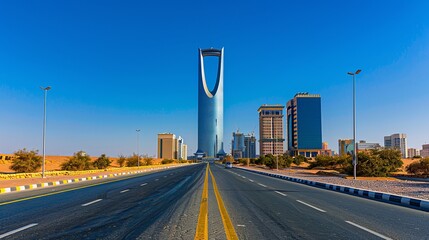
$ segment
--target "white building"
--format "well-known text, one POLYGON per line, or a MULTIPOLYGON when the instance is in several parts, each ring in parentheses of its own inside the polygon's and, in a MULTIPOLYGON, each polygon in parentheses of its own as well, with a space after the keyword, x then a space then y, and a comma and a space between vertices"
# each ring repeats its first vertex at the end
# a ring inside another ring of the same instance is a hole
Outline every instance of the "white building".
POLYGON ((422 145, 422 150, 420 152, 420 156, 423 158, 429 157, 429 144, 426 144, 422 145))
POLYGON ((412 158, 418 156, 420 156, 420 151, 418 149, 412 148, 408 148, 408 158, 412 158))
POLYGON ((389 136, 385 136, 384 139, 384 144, 385 148, 396 149, 400 150, 402 155, 402 158, 406 158, 408 157, 407 146, 407 135, 405 134, 401 134, 397 133, 399 134, 393 134, 389 136))

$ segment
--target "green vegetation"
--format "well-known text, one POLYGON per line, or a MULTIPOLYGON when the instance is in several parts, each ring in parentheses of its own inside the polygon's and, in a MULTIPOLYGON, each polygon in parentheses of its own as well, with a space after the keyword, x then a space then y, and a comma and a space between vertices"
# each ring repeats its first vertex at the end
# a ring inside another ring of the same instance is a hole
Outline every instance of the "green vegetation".
POLYGON ((271 154, 267 154, 269 155, 262 156, 255 160, 255 164, 260 165, 264 165, 272 169, 277 168, 277 160, 278 162, 278 166, 279 168, 283 168, 290 167, 290 166, 294 159, 289 155, 288 154, 284 154, 277 157, 271 154))
POLYGON ((120 167, 124 167, 127 159, 124 155, 119 155, 117 161, 117 162, 120 167))
POLYGON ((297 157, 296 155, 293 159, 293 163, 297 165, 297 166, 301 165, 304 162, 308 162, 308 160, 305 156, 299 155, 297 157))
POLYGON ((15 152, 14 155, 15 155, 12 161, 10 168, 11 169, 18 173, 24 173, 35 172, 41 167, 42 163, 42 157, 38 155, 38 151, 37 150, 33 150, 29 151, 24 148, 15 152))
POLYGON ((428 177, 429 175, 429 158, 423 158, 419 160, 415 162, 414 162, 407 166, 406 171, 411 174, 413 174, 417 176, 423 176, 428 177))
POLYGON ((104 154, 103 154, 92 163, 94 167, 94 168, 99 169, 105 169, 110 166, 110 165, 112 161, 104 154))
POLYGON ((73 154, 73 156, 69 158, 69 160, 61 164, 61 169, 64 170, 73 171, 88 170, 92 169, 92 165, 90 161, 90 156, 85 153, 84 151, 79 151, 73 154))
MULTIPOLYGON (((126 163, 125 161, 126 167, 134 167, 138 166, 138 164, 139 156, 137 154, 133 154, 133 155, 126 158, 126 163)), ((142 164, 142 159, 140 159, 140 165, 142 165, 141 162, 142 164)))
POLYGON ((161 162, 161 164, 170 164, 175 162, 175 160, 171 159, 163 159, 161 162))

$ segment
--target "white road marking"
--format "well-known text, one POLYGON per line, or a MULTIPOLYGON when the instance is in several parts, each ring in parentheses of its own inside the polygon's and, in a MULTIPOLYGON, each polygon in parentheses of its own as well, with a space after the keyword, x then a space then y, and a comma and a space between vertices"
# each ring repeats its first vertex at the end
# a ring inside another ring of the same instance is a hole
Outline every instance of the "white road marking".
POLYGON ((164 176, 165 179, 167 176, 164 176))
POLYGON ((120 193, 124 193, 129 191, 129 189, 125 189, 125 190, 120 191, 120 193))
POLYGON ((392 238, 390 238, 381 234, 364 227, 350 221, 344 221, 354 226, 370 233, 383 239, 390 240, 392 240, 392 238))
POLYGON ((255 181, 251 179, 247 179, 251 182, 253 182, 255 181))
POLYGON ((277 191, 274 191, 277 193, 283 196, 287 196, 287 195, 281 192, 277 191))
POLYGON ((0 235, 0 239, 1 239, 16 233, 27 229, 35 226, 39 224, 37 223, 34 223, 27 225, 23 227, 10 231, 0 235))
POLYGON ((139 186, 144 186, 148 184, 146 183, 144 183, 139 186))
POLYGON ((318 208, 302 201, 298 200, 295 200, 298 202, 312 208, 321 212, 327 212, 325 210, 318 208))
POLYGON ((102 199, 98 199, 93 201, 80 205, 84 207, 95 203, 101 201, 102 201, 102 199))
POLYGON ((237 224, 238 227, 245 227, 245 225, 243 225, 237 224))
POLYGON ((247 178, 245 176, 241 176, 243 178, 247 178))
POLYGON ((259 183, 257 184, 263 187, 268 187, 266 185, 259 183))

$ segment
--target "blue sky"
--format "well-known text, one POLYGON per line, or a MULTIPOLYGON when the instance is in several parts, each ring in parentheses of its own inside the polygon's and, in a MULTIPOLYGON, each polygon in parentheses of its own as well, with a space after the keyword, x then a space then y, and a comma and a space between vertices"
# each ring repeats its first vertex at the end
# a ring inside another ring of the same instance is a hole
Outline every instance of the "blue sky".
POLYGON ((409 147, 421 148, 421 144, 429 141, 429 112, 427 108, 429 101, 429 1, 317 1, 212 1, 0 1, 0 8, 0 139, 0 152, 11 153, 20 148, 41 149, 42 140, 43 96, 40 86, 53 86, 48 95, 47 155, 68 155, 79 150, 85 150, 91 155, 107 154, 113 156, 136 152, 136 128, 141 129, 141 152, 155 156, 157 132, 172 132, 183 137, 191 152, 196 150, 197 134, 197 48, 225 47, 225 120, 224 140, 229 151, 232 132, 237 129, 243 132, 258 132, 258 107, 262 104, 284 104, 298 92, 319 93, 322 97, 323 140, 328 142, 333 150, 337 150, 337 139, 352 137, 352 80, 346 73, 359 68, 363 70, 357 79, 358 139, 382 143, 384 136, 399 132, 408 134, 409 147))

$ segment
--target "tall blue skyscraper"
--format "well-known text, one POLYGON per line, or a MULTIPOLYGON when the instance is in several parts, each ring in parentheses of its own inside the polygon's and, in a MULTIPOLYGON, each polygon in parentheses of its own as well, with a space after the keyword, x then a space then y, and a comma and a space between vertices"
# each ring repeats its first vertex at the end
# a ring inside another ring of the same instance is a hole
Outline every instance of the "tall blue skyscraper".
POLYGON ((224 49, 215 49, 212 48, 208 49, 199 49, 198 60, 199 61, 198 76, 198 149, 196 153, 197 158, 206 157, 220 157, 225 155, 223 137, 223 93, 224 53, 224 49), (214 87, 211 91, 207 85, 204 67, 204 57, 216 57, 219 59, 218 64, 218 68, 216 82, 214 87))
POLYGON ((294 155, 303 155, 307 157, 314 157, 321 153, 322 145, 322 134, 321 111, 321 100, 320 95, 316 94, 302 93, 297 93, 287 104, 287 127, 288 151, 294 155))

